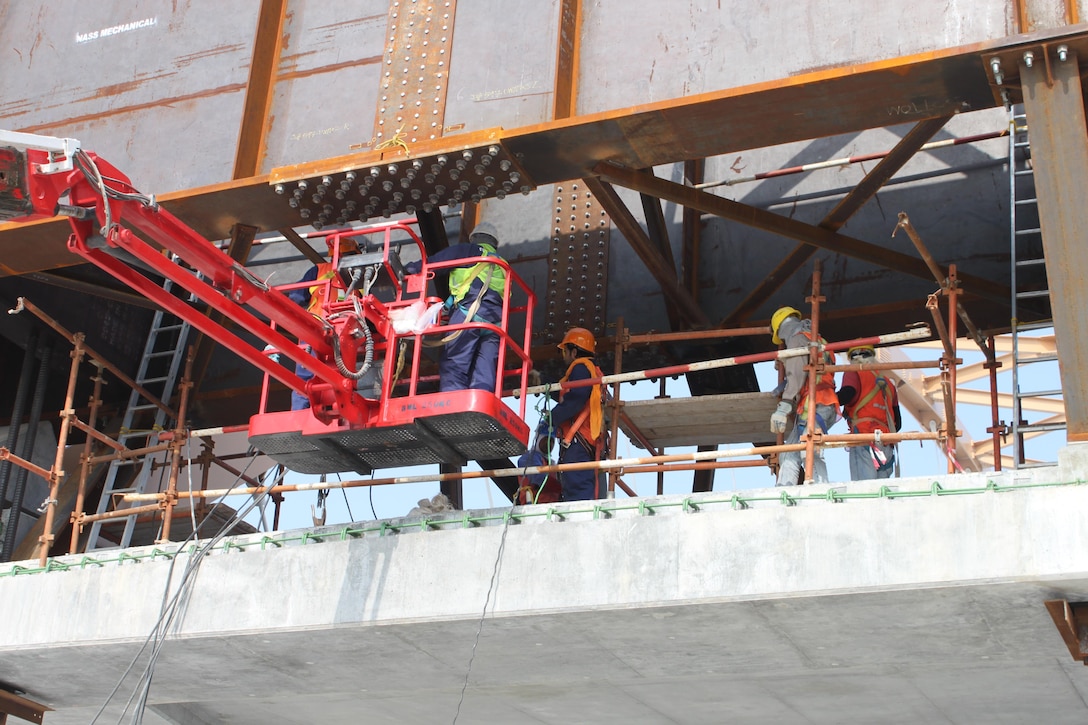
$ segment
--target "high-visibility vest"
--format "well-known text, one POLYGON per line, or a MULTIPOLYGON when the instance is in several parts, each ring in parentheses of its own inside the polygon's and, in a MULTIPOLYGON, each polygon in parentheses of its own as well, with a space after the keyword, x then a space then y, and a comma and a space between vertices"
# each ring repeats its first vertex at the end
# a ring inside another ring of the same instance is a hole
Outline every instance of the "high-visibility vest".
POLYGON ((844 411, 853 432, 860 433, 872 433, 879 429, 883 432, 895 432, 895 418, 893 409, 897 401, 897 396, 894 389, 884 377, 872 371, 857 371, 859 382, 859 389, 853 402, 844 406, 844 411))
MULTIPOLYGON (((455 268, 450 272, 449 279, 450 294, 454 301, 459 303, 466 295, 474 280, 478 278, 485 282, 490 289, 502 295, 505 289, 505 271, 500 265, 484 262, 479 262, 471 267, 461 267, 455 268)), ((479 244, 484 257, 498 257, 496 250, 491 244, 479 244)))
MULTIPOLYGON (((588 445, 599 445, 603 440, 603 405, 601 385, 597 384, 591 387, 590 395, 585 407, 578 415, 560 424, 558 428, 559 438, 568 446, 577 435, 581 435, 588 445)), ((598 378, 604 375, 591 358, 576 358, 570 365, 560 382, 561 384, 567 382, 577 365, 585 365, 589 371, 591 377, 598 378)))
MULTIPOLYGON (((834 373, 823 372, 817 375, 815 395, 816 404, 834 407, 837 420, 838 408, 838 400, 835 389, 834 373)), ((797 413, 799 420, 803 421, 807 420, 807 407, 809 386, 807 379, 798 396, 797 413)), ((823 350, 824 364, 830 365, 835 363, 835 352, 823 350)), ((810 342, 814 340, 811 330, 801 330, 801 334, 808 338, 810 342)), ((819 343, 826 345, 826 341, 819 336, 819 343)), ((829 426, 835 421, 823 421, 829 426)))
MULTIPOLYGON (((320 317, 322 316, 322 308, 324 300, 324 284, 318 284, 309 287, 310 297, 310 301, 307 309, 311 314, 320 317)), ((336 276, 336 270, 331 262, 324 262, 317 265, 317 276, 315 282, 322 283, 332 279, 336 276)), ((340 294, 343 295, 343 290, 340 290, 340 294)))

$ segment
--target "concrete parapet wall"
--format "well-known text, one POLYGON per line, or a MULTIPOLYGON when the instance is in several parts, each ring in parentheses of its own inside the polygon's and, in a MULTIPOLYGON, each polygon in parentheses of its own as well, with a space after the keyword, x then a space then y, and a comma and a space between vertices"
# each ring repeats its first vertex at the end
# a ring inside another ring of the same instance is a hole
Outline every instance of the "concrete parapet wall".
MULTIPOLYGON (((1088 534, 1080 515, 1088 501, 1088 487, 1055 468, 1046 482, 1039 472, 960 476, 937 485, 927 478, 892 481, 893 491, 874 484, 806 487, 553 506, 553 513, 503 522, 501 514, 466 527, 462 518, 415 529, 416 520, 399 520, 413 527, 384 535, 372 531, 341 539, 336 530, 317 530, 303 546, 288 534, 282 545, 271 545, 271 537, 236 537, 229 548, 205 556, 174 632, 183 638, 232 633, 479 618, 502 550, 488 611, 497 616, 793 597, 1011 581, 1088 578, 1088 534)), ((161 556, 53 572, 0 577, 0 620, 6 623, 0 650, 68 644, 142 639, 154 627, 168 578, 174 592, 191 557, 182 553, 174 564, 161 556), (27 602, 49 602, 49 614, 27 602)), ((65 557, 58 561, 77 565, 84 557, 65 557)), ((136 549, 126 553, 136 558, 149 552, 136 549)))

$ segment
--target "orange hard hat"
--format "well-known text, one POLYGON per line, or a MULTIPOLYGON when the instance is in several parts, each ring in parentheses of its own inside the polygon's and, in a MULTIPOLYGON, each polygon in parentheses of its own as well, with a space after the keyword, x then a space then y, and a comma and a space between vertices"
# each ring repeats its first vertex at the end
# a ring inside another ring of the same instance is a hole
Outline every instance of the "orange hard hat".
MULTIPOLYGON (((361 251, 357 241, 351 237, 338 237, 338 246, 340 255, 358 253, 361 251)), ((334 243, 336 243, 337 237, 326 237, 326 243, 331 253, 334 243)))
POLYGON ((596 343, 593 334, 587 329, 580 327, 569 328, 562 341, 556 346, 561 349, 568 345, 573 345, 590 353, 594 353, 596 343))

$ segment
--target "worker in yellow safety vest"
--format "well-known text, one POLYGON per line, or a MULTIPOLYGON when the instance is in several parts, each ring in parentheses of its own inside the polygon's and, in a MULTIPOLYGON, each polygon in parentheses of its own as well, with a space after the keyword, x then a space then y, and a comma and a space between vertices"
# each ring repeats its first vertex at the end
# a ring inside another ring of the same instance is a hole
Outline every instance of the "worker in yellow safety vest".
MULTIPOLYGON (((497 392, 497 369, 500 340, 496 333, 482 328, 466 328, 444 343, 439 364, 439 388, 442 392, 469 389, 477 389, 497 392)), ((501 326, 506 274, 502 265, 481 261, 453 268, 449 274, 449 296, 446 301, 450 325, 472 322, 485 322, 501 326)), ((480 222, 474 228, 467 242, 450 246, 428 256, 428 263, 436 263, 462 259, 485 258, 501 259, 497 252, 498 232, 490 222, 480 222)), ((407 274, 419 274, 423 263, 417 261, 404 265, 407 274)))
MULTIPOLYGON (((809 401, 809 379, 805 367, 809 361, 809 356, 797 356, 778 361, 785 371, 784 380, 777 391, 781 399, 770 419, 770 431, 776 433, 786 433, 790 416, 795 413, 794 423, 783 443, 797 444, 807 425, 810 404, 815 404, 815 423, 824 433, 839 419, 838 400, 836 395, 834 373, 820 373, 816 381, 815 401, 809 401)), ((787 349, 802 348, 808 349, 815 338, 812 332, 810 319, 802 319, 801 311, 789 306, 780 308, 773 314, 771 322, 772 342, 777 345, 784 345, 787 349)), ((778 486, 796 485, 801 471, 801 451, 791 451, 779 454, 778 486)), ((816 450, 814 471, 808 472, 812 481, 819 483, 828 481, 826 467, 821 450, 816 450)), ((834 353, 824 351, 824 362, 831 365, 834 361, 834 353)), ((819 338, 821 345, 826 343, 819 338)))

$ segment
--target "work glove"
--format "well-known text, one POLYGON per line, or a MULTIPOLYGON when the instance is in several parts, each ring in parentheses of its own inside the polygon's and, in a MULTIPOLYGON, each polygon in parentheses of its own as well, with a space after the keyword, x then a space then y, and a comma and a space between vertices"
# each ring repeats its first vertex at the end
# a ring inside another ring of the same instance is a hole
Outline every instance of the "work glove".
POLYGON ((788 419, 792 411, 792 404, 786 401, 780 401, 770 419, 770 431, 774 433, 785 433, 787 428, 788 419))

